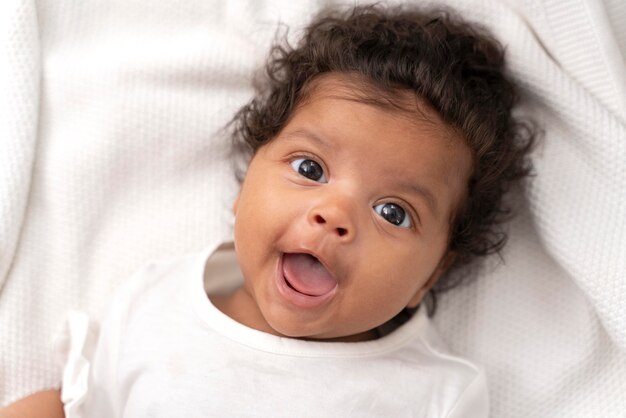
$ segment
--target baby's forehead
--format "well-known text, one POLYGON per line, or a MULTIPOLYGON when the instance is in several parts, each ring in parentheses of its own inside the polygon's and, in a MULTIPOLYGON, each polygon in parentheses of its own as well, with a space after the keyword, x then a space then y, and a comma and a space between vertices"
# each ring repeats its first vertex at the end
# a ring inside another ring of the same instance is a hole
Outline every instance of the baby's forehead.
POLYGON ((331 72, 322 74, 307 82, 298 101, 297 110, 313 100, 324 98, 347 100, 371 105, 389 113, 390 116, 415 123, 415 129, 430 129, 432 134, 437 134, 453 148, 455 144, 462 136, 457 130, 443 120, 435 108, 411 89, 400 86, 383 86, 358 73, 343 73, 331 72))
POLYGON ((427 171, 426 166, 437 169, 428 171, 428 175, 436 178, 437 183, 451 185, 461 178, 467 178, 472 166, 471 151, 461 136, 445 123, 436 111, 411 90, 396 88, 387 90, 355 75, 330 73, 321 76, 308 85, 304 96, 297 106, 283 134, 287 136, 304 134, 310 138, 321 137, 314 142, 331 144, 342 141, 342 137, 356 138, 375 135, 380 143, 389 143, 388 147, 394 147, 394 153, 387 155, 385 159, 374 152, 364 152, 359 154, 362 164, 382 168, 390 174, 394 172, 401 178, 411 174, 419 177, 427 171), (331 118, 332 122, 328 123, 327 118, 331 118))

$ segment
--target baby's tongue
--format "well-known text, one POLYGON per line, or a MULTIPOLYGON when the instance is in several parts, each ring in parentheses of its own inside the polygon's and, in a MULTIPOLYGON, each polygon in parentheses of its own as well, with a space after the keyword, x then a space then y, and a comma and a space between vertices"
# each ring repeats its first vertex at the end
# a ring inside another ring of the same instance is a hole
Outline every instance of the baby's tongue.
POLYGON ((316 296, 320 296, 328 293, 336 286, 337 282, 320 262, 314 257, 307 254, 284 254, 283 261, 283 274, 290 285, 299 292, 307 295, 316 296))

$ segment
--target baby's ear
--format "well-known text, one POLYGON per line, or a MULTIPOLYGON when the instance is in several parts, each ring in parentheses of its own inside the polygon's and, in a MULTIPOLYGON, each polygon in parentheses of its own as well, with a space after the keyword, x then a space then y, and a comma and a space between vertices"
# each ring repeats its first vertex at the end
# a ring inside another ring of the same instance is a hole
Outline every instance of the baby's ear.
POLYGON ((455 260, 456 256, 456 252, 450 250, 445 254, 443 255, 439 263, 431 275, 428 279, 424 284, 416 293, 411 299, 407 305, 408 308, 415 308, 421 301, 426 294, 449 268, 455 260))

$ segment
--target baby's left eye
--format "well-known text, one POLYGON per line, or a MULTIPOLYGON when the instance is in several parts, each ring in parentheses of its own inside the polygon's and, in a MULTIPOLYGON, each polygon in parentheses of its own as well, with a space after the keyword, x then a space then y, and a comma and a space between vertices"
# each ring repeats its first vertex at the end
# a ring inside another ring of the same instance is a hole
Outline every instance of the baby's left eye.
POLYGON ((412 224, 410 217, 406 213, 404 209, 400 206, 396 204, 392 203, 382 203, 374 206, 374 210, 382 217, 387 221, 394 225, 404 228, 410 228, 412 224))

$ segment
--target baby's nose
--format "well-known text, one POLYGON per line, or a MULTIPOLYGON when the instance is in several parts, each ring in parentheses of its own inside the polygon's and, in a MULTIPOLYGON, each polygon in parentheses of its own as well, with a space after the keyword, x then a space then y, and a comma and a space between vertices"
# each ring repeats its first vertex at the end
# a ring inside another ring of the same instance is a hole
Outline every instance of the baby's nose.
POLYGON ((347 204, 341 205, 334 203, 326 203, 328 204, 318 206, 311 211, 309 219, 312 224, 326 229, 326 231, 332 233, 343 242, 347 242, 354 239, 356 232, 355 224, 352 219, 352 214, 347 204))

